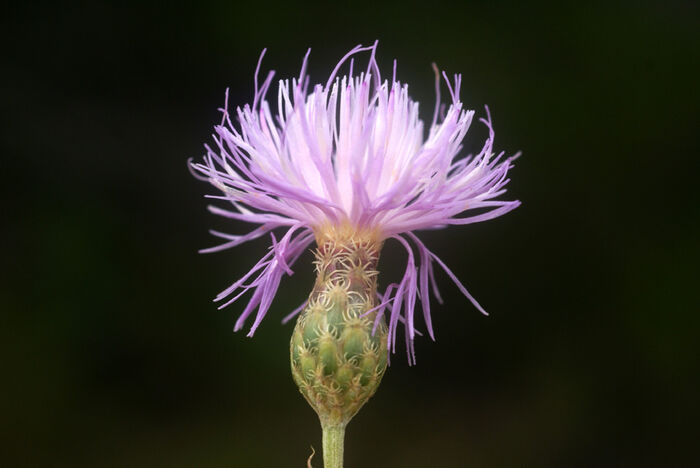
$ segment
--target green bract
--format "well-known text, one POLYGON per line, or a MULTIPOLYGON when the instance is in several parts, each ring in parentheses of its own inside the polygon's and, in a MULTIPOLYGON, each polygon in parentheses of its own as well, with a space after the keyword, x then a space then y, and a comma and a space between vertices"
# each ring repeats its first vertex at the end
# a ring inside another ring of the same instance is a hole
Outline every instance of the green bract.
POLYGON ((377 305, 376 283, 378 255, 381 244, 370 238, 359 239, 351 237, 337 239, 326 237, 319 245, 316 255, 317 280, 307 304, 297 321, 291 341, 291 365, 293 377, 301 392, 320 417, 322 424, 335 425, 345 425, 375 392, 386 369, 387 359, 387 328, 383 317, 377 318, 374 309, 377 305))

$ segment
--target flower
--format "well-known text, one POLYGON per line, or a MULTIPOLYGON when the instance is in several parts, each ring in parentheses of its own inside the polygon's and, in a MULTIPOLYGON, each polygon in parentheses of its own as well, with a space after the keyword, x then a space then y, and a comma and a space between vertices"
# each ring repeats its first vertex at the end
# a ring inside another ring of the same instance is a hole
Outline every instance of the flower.
MULTIPOLYGON (((429 294, 442 303, 434 276, 434 263, 441 267, 479 311, 486 313, 443 261, 425 246, 414 231, 486 221, 504 214, 520 205, 519 201, 494 200, 505 192, 508 171, 515 156, 507 158, 493 152, 494 133, 488 108, 482 120, 490 132, 479 154, 458 158, 475 111, 465 109, 459 98, 461 75, 455 75, 452 81, 442 72, 452 102, 446 107, 440 103, 440 76, 435 66, 437 99, 426 138, 418 104, 409 97, 407 85, 396 80, 396 61, 391 81, 382 78, 376 61, 377 43, 370 47, 358 46, 349 51, 334 68, 325 84, 310 85, 306 70, 310 50, 305 54, 299 78, 279 80, 275 112, 267 98, 275 74, 271 70, 261 84, 257 82, 264 50, 255 70, 255 90, 252 104, 236 108, 234 124, 228 109, 228 89, 221 123, 215 127, 214 147, 207 145, 203 162, 191 164, 195 175, 210 182, 221 193, 210 197, 231 203, 229 209, 209 206, 211 213, 253 224, 255 228, 243 236, 211 231, 226 242, 201 252, 221 251, 269 234, 272 243, 269 250, 248 272, 216 297, 223 309, 249 291, 253 294, 233 327, 238 331, 255 311, 255 317, 247 336, 252 336, 269 309, 284 274, 291 275, 294 263, 312 243, 331 233, 343 231, 373 237, 380 245, 384 240, 395 239, 406 249, 408 260, 401 281, 389 284, 378 297, 377 316, 388 315, 388 350, 395 352, 398 323, 403 322, 409 362, 416 360, 412 344, 417 333, 415 315, 418 301, 429 336, 434 340, 429 294), (360 52, 371 52, 367 68, 357 74, 353 57, 360 52), (349 64, 349 74, 340 76, 340 69, 349 64), (284 229, 279 238, 272 231, 284 229)), ((303 303, 285 322, 305 308, 303 303)))

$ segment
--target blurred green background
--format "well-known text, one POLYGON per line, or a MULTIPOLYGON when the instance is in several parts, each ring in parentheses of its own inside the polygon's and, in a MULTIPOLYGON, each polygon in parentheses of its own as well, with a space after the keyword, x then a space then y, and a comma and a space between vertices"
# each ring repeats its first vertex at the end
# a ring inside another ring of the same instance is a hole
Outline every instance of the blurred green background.
MULTIPOLYGON (((186 159, 201 156, 229 86, 232 106, 251 101, 253 68, 262 47, 269 47, 263 69, 276 68, 279 77, 296 75, 307 47, 312 47, 311 79, 323 83, 340 56, 354 45, 380 39, 379 62, 387 74, 393 59, 429 121, 433 103, 433 60, 449 73, 463 73, 463 101, 482 116, 484 103, 493 111, 497 149, 524 152, 512 173, 508 196, 524 201, 517 211, 491 222, 419 234, 445 260, 492 315, 483 318, 442 274, 439 278, 446 304, 433 310, 438 342, 422 339, 417 344, 418 366, 409 368, 400 349, 377 394, 349 426, 346 444, 347 467, 648 467, 690 466, 697 453, 699 348, 698 281, 698 89, 700 10, 693 2, 525 3, 517 2, 349 2, 313 3, 226 2, 15 3, 0 17, 1 73, 2 261, 0 271, 0 368, 0 465, 68 467, 303 467, 311 446, 321 448, 317 417, 297 392, 288 369, 288 341, 293 325, 280 326, 279 319, 304 299, 313 282, 311 256, 302 257, 293 278, 286 278, 272 309, 253 340, 231 330, 244 302, 218 312, 210 300, 264 254, 268 239, 208 257, 196 250, 213 244, 208 228, 240 233, 246 227, 208 214, 203 195, 212 191, 187 173, 186 159)), ((402 249, 390 243, 381 257, 382 285, 396 279, 406 262, 402 249)), ((478 148, 486 133, 481 125, 473 125, 466 149, 478 148)))

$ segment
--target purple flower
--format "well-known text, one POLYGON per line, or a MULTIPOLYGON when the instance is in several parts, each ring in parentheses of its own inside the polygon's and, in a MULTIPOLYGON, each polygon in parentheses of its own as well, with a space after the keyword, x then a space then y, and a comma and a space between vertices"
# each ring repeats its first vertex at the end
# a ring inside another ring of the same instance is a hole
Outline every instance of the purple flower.
MULTIPOLYGON (((459 158, 462 142, 471 124, 475 111, 464 109, 459 97, 461 76, 455 75, 452 81, 442 72, 451 98, 447 108, 440 103, 440 76, 435 67, 437 100, 426 137, 417 102, 410 99, 407 85, 396 80, 396 61, 391 81, 382 78, 375 58, 377 43, 370 47, 357 46, 347 53, 332 71, 325 84, 311 85, 306 73, 309 51, 304 58, 298 78, 279 80, 277 98, 272 105, 267 98, 274 74, 271 70, 261 85, 258 81, 261 57, 255 73, 255 92, 253 102, 231 113, 225 106, 221 123, 215 127, 214 147, 207 146, 203 162, 192 165, 196 175, 216 187, 221 193, 209 197, 229 202, 229 209, 209 206, 212 213, 252 224, 256 227, 243 236, 211 231, 226 242, 201 252, 217 252, 269 234, 272 243, 269 250, 247 274, 216 296, 223 309, 249 291, 253 293, 233 329, 240 330, 251 315, 256 314, 248 336, 252 336, 268 311, 283 276, 292 274, 291 268, 302 253, 329 228, 373 233, 379 241, 394 238, 406 249, 408 260, 401 282, 389 284, 379 298, 378 315, 388 312, 389 332, 388 348, 394 352, 398 321, 404 322, 409 361, 413 355, 416 304, 419 300, 428 333, 434 339, 430 308, 430 292, 441 302, 434 276, 434 263, 441 267, 479 311, 486 313, 446 265, 420 241, 413 231, 474 223, 494 218, 516 208, 521 202, 494 200, 504 193, 513 159, 493 152, 494 133, 488 109, 483 120, 490 133, 479 154, 459 158), (368 66, 360 71, 354 66, 353 55, 370 52, 368 66), (346 64, 349 68, 347 76, 338 74, 346 64), (272 232, 280 228, 279 238, 272 232)), ((301 311, 301 307, 285 318, 285 322, 301 311)))

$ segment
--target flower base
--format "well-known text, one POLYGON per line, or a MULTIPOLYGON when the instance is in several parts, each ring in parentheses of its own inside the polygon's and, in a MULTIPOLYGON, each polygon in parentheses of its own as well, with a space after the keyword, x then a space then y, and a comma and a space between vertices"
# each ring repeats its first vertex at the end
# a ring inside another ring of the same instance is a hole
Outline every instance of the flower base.
POLYGON ((318 414, 323 428, 324 459, 328 468, 342 466, 342 443, 345 426, 377 390, 387 366, 387 329, 383 316, 378 317, 374 309, 377 305, 376 277, 378 273, 376 269, 381 242, 377 242, 373 236, 333 232, 317 237, 316 265, 317 279, 307 304, 297 321, 290 344, 292 374, 302 394, 318 414), (327 457, 331 457, 335 460, 330 466, 327 457))

